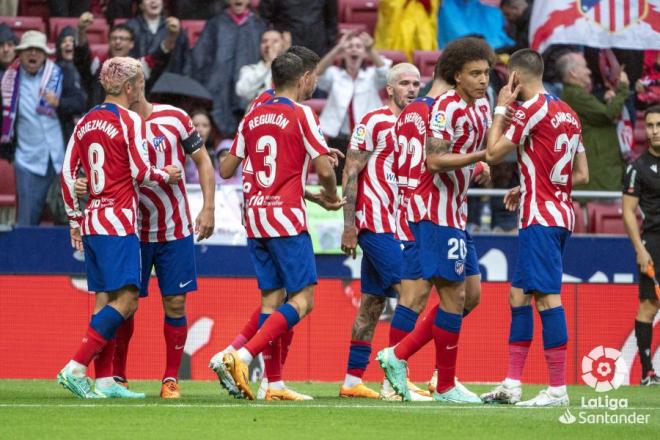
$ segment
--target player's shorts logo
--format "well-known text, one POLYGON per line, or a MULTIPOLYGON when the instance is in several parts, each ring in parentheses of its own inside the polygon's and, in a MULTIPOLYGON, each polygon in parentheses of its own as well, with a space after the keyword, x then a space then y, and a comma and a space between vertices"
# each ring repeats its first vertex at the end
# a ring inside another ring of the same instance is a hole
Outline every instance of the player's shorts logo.
POLYGON ((165 137, 163 136, 158 136, 153 139, 153 147, 156 151, 163 152, 164 152, 165 148, 165 137))
POLYGON ((459 260, 455 262, 455 271, 457 275, 461 275, 464 271, 464 262, 463 260, 459 260))
POLYGON ((606 392, 620 387, 628 375, 628 368, 622 356, 621 352, 615 349, 598 346, 582 358, 582 380, 598 392, 606 392))
POLYGON ((362 143, 366 139, 366 135, 367 131, 366 126, 363 124, 359 124, 355 129, 353 134, 352 139, 354 143, 362 143))

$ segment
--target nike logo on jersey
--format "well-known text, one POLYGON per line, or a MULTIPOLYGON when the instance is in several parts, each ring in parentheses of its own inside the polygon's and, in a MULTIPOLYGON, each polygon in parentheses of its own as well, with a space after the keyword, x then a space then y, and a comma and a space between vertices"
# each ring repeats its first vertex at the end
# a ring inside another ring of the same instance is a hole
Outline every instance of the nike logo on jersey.
POLYGON ((179 288, 183 288, 185 287, 193 281, 191 280, 188 281, 184 283, 180 282, 179 284, 179 288))
POLYGON ((447 345, 446 348, 446 350, 452 350, 457 348, 458 344, 451 346, 447 345))

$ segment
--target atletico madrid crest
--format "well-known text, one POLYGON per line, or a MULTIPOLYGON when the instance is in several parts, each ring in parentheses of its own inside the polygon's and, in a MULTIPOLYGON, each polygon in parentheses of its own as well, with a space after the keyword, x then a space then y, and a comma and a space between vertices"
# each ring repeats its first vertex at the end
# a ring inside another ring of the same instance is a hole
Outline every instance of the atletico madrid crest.
POLYGON ((605 30, 611 33, 617 33, 644 20, 649 12, 648 0, 578 0, 576 4, 578 9, 581 14, 601 27, 605 30))

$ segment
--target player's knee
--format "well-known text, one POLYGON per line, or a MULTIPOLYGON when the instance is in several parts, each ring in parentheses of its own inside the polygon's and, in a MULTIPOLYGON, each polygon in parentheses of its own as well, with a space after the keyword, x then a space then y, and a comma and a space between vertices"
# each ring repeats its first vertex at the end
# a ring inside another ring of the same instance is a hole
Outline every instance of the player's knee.
POLYGON ((562 305, 560 296, 555 294, 536 294, 535 299, 536 305, 539 312, 549 309, 561 306, 562 305))
POLYGON ((175 318, 179 318, 185 316, 185 295, 177 295, 173 296, 169 296, 163 297, 163 302, 165 314, 170 317, 175 318))
POLYGON ((518 307, 525 306, 530 304, 530 299, 528 295, 525 295, 522 289, 512 287, 510 290, 509 300, 511 307, 518 307))
POLYGON ((658 302, 656 301, 644 300, 640 302, 637 317, 637 319, 643 322, 652 322, 658 310, 658 302))

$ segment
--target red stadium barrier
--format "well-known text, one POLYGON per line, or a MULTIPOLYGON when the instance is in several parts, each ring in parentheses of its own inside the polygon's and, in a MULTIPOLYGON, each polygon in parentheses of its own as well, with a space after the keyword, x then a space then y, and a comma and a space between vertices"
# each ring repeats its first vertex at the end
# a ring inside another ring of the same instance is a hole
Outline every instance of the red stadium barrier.
MULTIPOLYGON (((94 296, 84 291, 84 280, 61 276, 0 276, 0 352, 4 354, 0 367, 0 378, 53 378, 77 348, 94 305, 94 296)), ((630 383, 638 383, 640 372, 634 337, 634 319, 637 307, 637 287, 633 285, 582 285, 566 284, 562 295, 569 325, 569 347, 568 380, 570 384, 581 383, 579 370, 582 357, 598 344, 622 350, 631 368, 630 383)), ((287 380, 340 381, 345 373, 351 326, 357 307, 359 283, 325 279, 318 284, 314 312, 298 326, 284 373, 287 380)), ((201 278, 199 284, 200 290, 190 296, 187 308, 188 321, 191 329, 187 346, 189 372, 184 377, 211 380, 216 378, 207 367, 209 358, 228 344, 258 303, 256 280, 225 278, 201 278)), ((482 303, 464 322, 458 364, 458 377, 465 382, 493 382, 501 380, 506 373, 508 328, 509 324, 508 283, 482 283, 482 303)), ((130 378, 159 379, 165 362, 161 303, 156 281, 152 280, 151 297, 141 300, 136 319, 136 328, 130 351, 128 369, 130 378)), ((535 336, 523 379, 527 383, 546 383, 547 375, 542 346, 540 321, 535 313, 535 336)), ((431 343, 412 359, 410 365, 412 379, 419 381, 428 380, 433 368, 434 349, 431 343)), ((373 355, 387 344, 389 323, 384 319, 377 327, 373 355)), ((381 373, 373 359, 366 373, 366 380, 382 380, 381 373)), ((654 337, 656 348, 660 339, 660 325, 654 337)))

